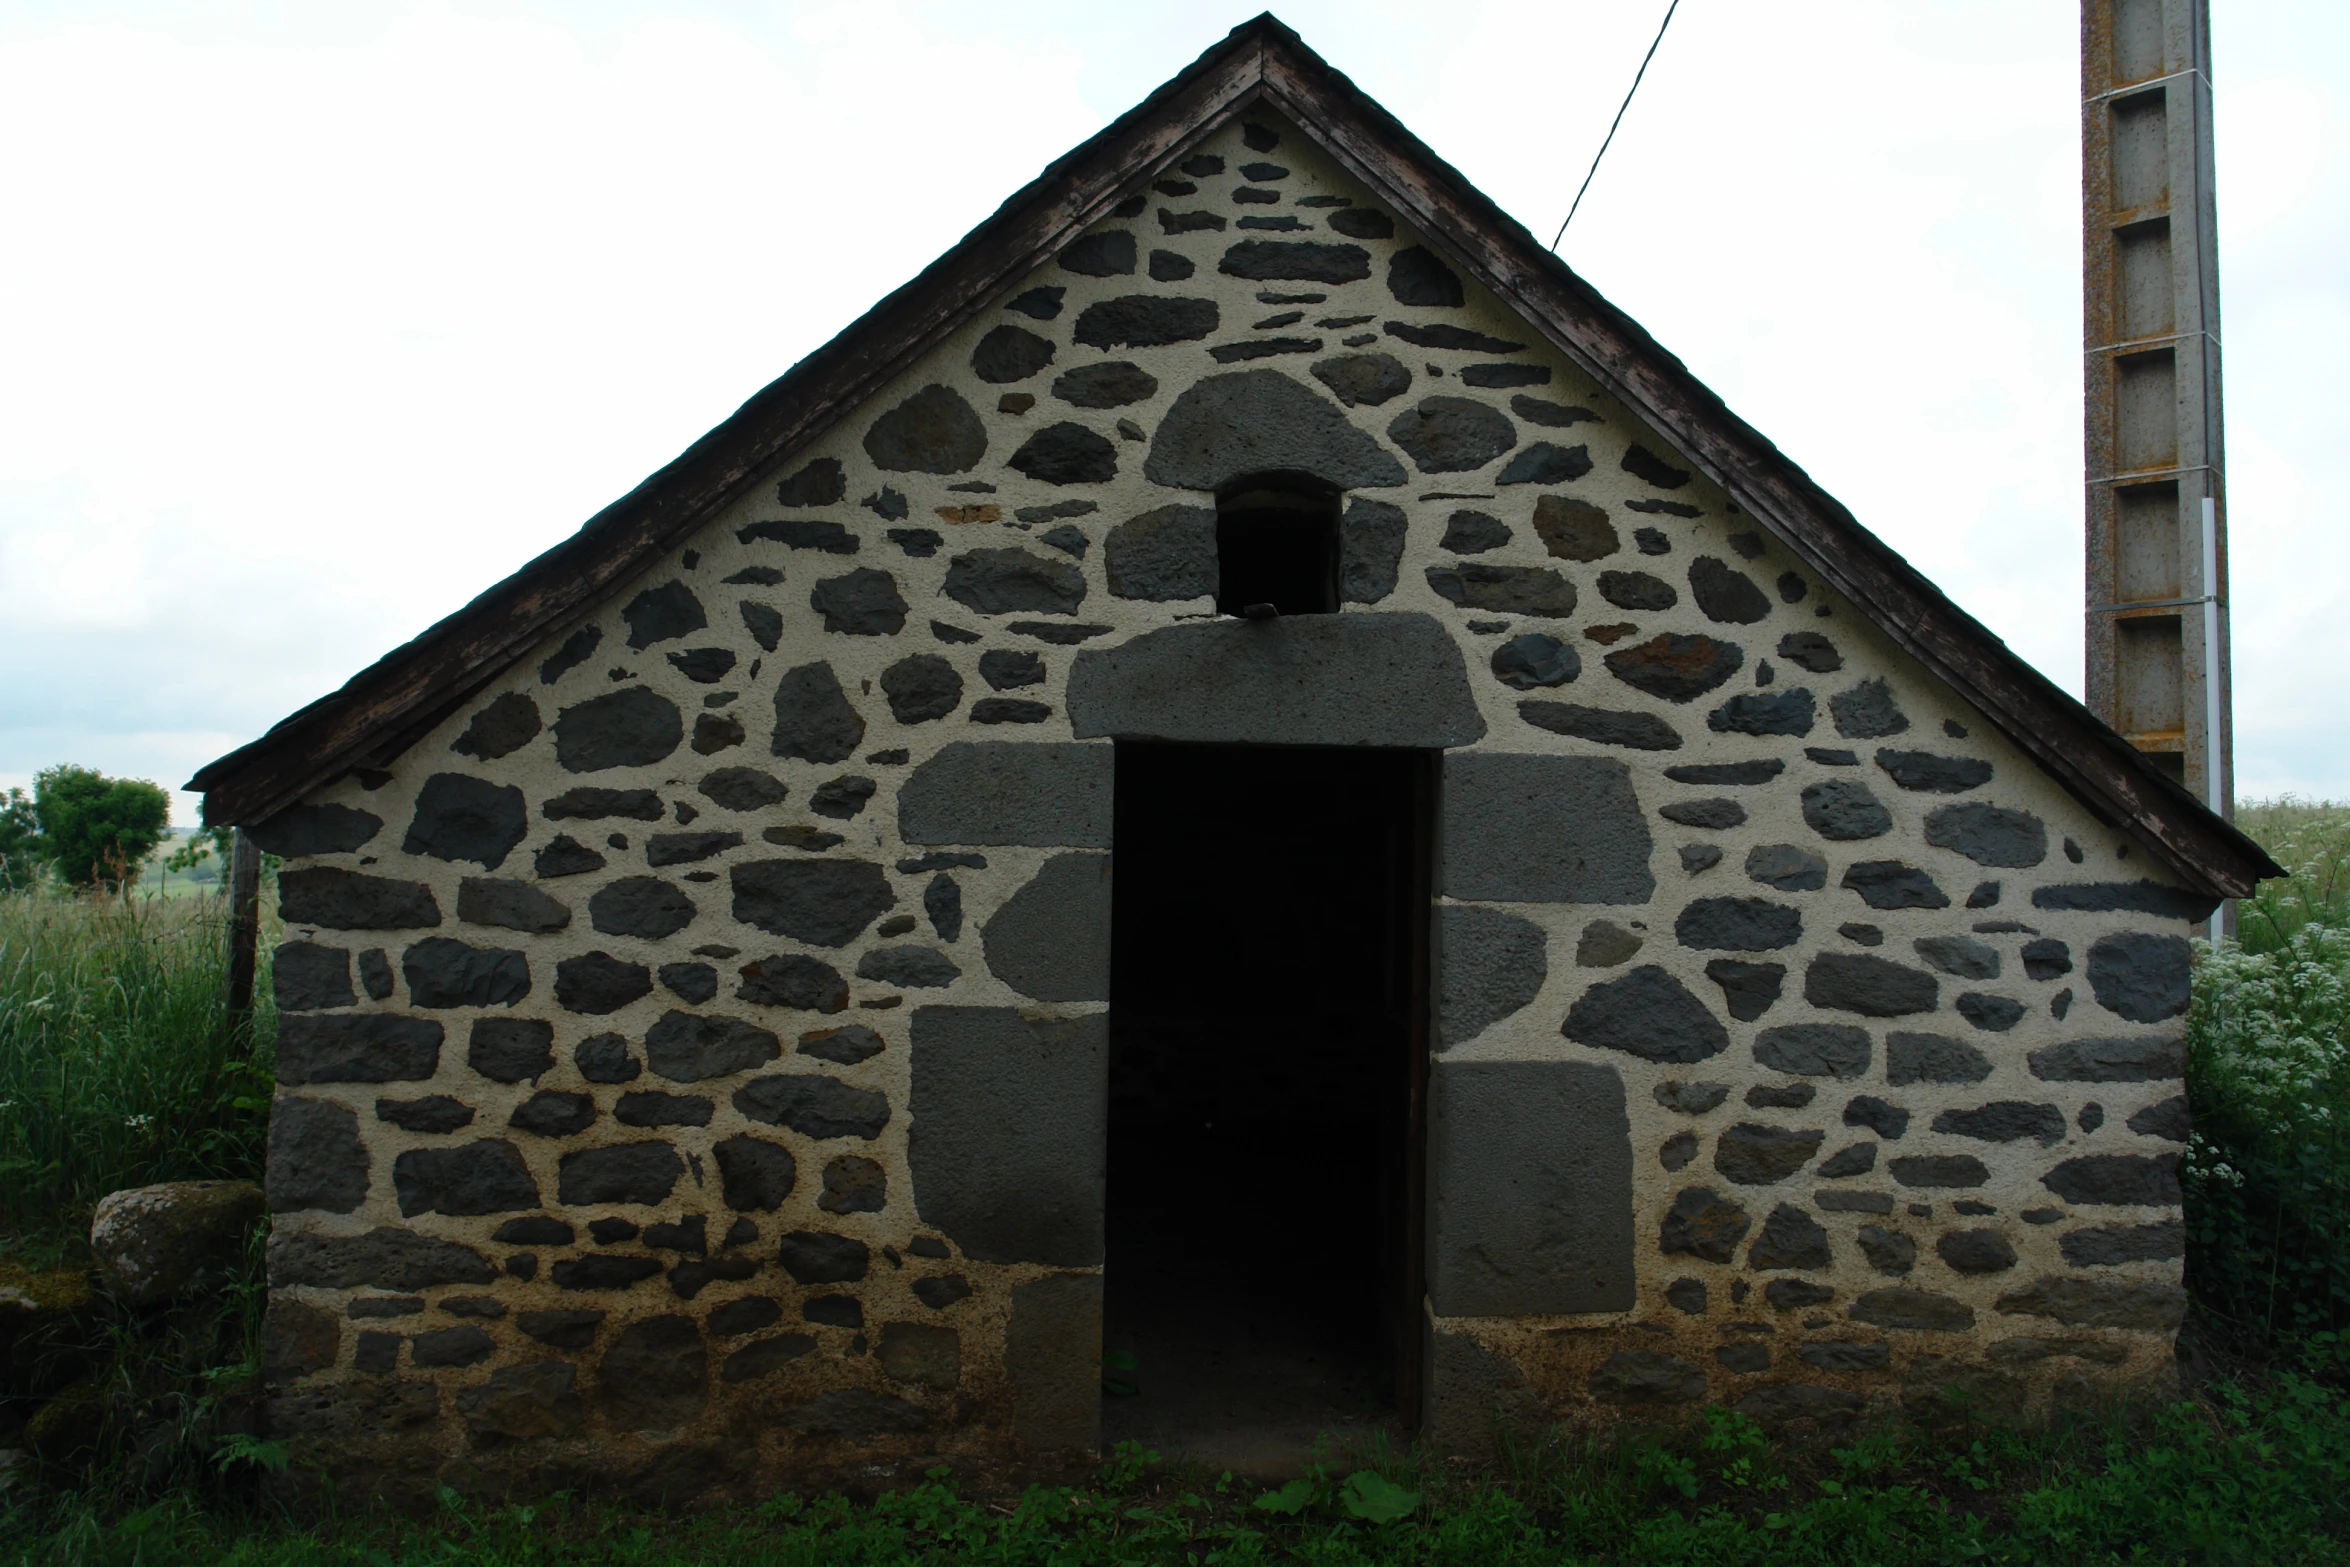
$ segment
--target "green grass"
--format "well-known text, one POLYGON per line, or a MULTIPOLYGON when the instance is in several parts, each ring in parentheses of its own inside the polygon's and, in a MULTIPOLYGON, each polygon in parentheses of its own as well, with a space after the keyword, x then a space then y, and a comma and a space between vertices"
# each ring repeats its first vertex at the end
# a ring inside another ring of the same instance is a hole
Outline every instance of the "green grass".
POLYGON ((268 1002, 267 945, 251 1024, 232 1028, 223 997, 227 916, 223 898, 110 898, 21 891, 0 895, 0 1241, 30 1255, 71 1256, 97 1199, 111 1191, 169 1180, 259 1176, 266 1129, 274 1016, 268 1002))

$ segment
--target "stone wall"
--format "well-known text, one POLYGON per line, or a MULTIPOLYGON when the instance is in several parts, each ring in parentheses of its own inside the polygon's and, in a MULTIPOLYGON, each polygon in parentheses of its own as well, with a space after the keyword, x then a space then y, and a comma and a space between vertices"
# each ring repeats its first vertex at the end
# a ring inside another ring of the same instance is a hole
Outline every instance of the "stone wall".
POLYGON ((1643 428, 1345 178, 1291 126, 1229 124, 592 617, 565 629, 394 765, 328 787, 259 834, 283 856, 280 1084, 270 1152, 273 1422, 308 1458, 398 1493, 619 1479, 672 1496, 752 1482, 1082 1450, 1095 1434, 1114 737, 1402 746, 1443 750, 1430 1171, 1430 1429, 1474 1445, 1493 1406, 1554 1413, 1723 1399, 1773 1421, 1833 1415, 1949 1383, 2023 1405, 2074 1379, 2158 1374, 2179 1312, 2180 1048, 2192 896, 2062 791, 1643 428), (1255 623, 1216 618, 1213 489, 1265 469, 1313 472, 1343 487, 1343 615, 1255 623))

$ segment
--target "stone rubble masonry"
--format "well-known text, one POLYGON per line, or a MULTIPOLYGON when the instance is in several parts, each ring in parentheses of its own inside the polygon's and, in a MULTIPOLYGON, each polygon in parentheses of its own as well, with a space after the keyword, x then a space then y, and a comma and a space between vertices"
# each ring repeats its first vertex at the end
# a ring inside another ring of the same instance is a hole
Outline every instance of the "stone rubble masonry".
POLYGON ((559 1472, 698 1495, 870 1464, 1050 1455, 1096 1442, 1113 793, 1121 739, 1403 747, 1437 752, 1428 1170, 1428 1430, 1474 1446, 1498 1407, 1532 1418, 1723 1400, 1767 1420, 1837 1421, 1948 1380, 2042 1401, 2061 1383, 2159 1374, 2178 1303, 2185 934, 2206 904, 2083 809, 1642 425, 1288 127, 1245 117, 1180 155, 1197 190, 1072 244, 580 622, 561 629, 398 759, 330 785, 255 831, 280 856, 279 1100, 270 1135, 273 1427, 302 1458, 410 1498, 559 1472), (1342 488, 1342 613, 1258 622, 1215 618, 1217 485, 1272 469, 1342 488), (1280 238, 1233 229, 1251 136, 1278 138, 1280 238), (1274 337, 1258 294, 1302 294, 1296 342, 1274 337))

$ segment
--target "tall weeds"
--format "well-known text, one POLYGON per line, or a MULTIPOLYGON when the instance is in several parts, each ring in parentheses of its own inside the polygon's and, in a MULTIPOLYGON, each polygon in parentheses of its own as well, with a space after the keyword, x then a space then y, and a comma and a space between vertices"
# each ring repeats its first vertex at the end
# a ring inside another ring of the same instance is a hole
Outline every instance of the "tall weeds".
POLYGON ((249 1023, 233 1026, 225 1005, 226 903, 220 896, 160 899, 0 893, 0 1235, 45 1249, 67 1246, 101 1196, 118 1189, 176 1179, 258 1178, 266 1129, 275 1023, 267 997, 266 944, 256 1008, 249 1023))

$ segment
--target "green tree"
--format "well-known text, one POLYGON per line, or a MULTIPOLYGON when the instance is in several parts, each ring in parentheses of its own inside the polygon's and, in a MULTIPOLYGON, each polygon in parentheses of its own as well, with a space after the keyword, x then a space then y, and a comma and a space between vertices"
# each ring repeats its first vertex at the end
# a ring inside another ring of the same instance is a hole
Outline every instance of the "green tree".
POLYGON ((0 892, 30 887, 38 880, 44 858, 34 800, 22 788, 10 787, 0 798, 0 892))
POLYGON ((61 764, 36 774, 33 813, 39 829, 38 852, 61 881, 76 887, 101 886, 113 891, 137 875, 146 857, 164 837, 169 818, 169 797, 163 789, 150 781, 109 778, 93 769, 61 764))

